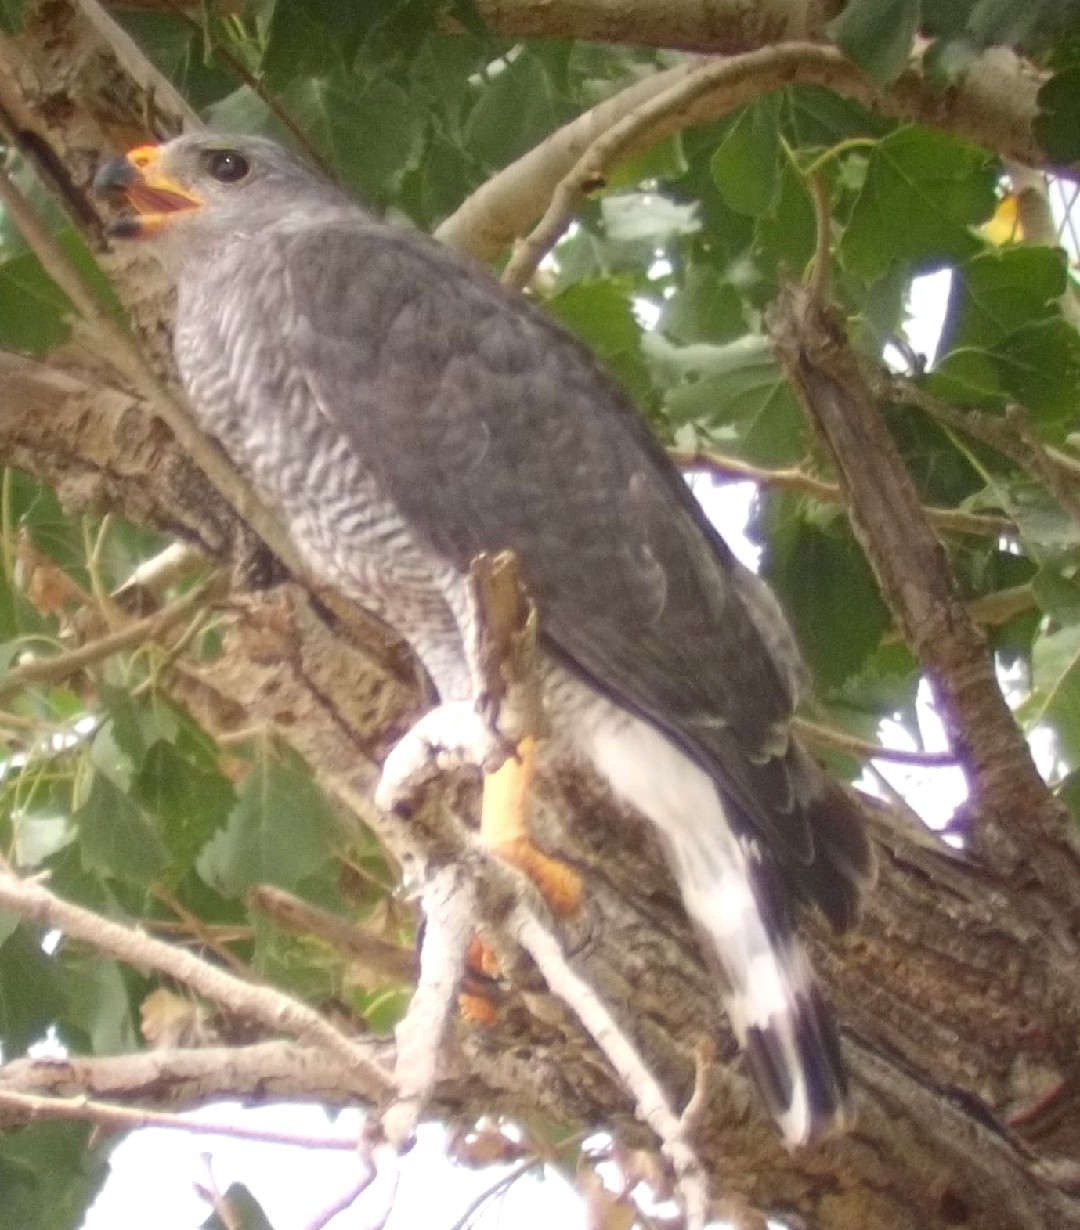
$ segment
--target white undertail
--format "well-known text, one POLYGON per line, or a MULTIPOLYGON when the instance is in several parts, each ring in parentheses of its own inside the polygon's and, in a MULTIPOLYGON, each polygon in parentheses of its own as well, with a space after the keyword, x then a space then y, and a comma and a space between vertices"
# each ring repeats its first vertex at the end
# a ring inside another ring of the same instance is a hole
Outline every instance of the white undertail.
POLYGON ((839 1124, 844 1114, 844 1081, 832 1026, 814 983, 811 969, 789 922, 773 873, 754 838, 738 834, 729 820, 713 780, 657 729, 623 713, 618 722, 599 722, 592 732, 592 758, 615 792, 649 818, 662 833, 687 911, 706 937, 721 976, 723 1000, 737 1038, 788 1145, 797 1146, 839 1124))

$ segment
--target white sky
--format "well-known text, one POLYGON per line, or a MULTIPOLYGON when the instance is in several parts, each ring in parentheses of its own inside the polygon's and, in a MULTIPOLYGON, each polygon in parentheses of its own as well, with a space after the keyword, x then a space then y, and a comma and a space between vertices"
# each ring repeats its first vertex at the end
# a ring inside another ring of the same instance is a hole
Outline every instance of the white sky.
MULTIPOLYGON (((195 1191, 207 1182, 207 1155, 211 1155, 214 1184, 223 1193, 234 1180, 246 1184, 278 1230, 303 1230, 355 1184, 364 1170, 350 1151, 309 1149, 164 1129, 146 1129, 129 1136, 112 1154, 113 1175, 88 1214, 82 1230, 196 1230, 209 1216, 208 1206, 195 1191)), ((330 1230, 355 1230, 372 1222, 391 1196, 394 1202, 386 1230, 449 1230, 479 1193, 495 1185, 511 1167, 489 1167, 479 1171, 451 1164, 443 1153, 441 1129, 430 1124, 421 1128, 416 1146, 401 1162, 394 1192, 390 1169, 385 1170, 355 1204, 326 1223, 330 1230)), ((565 1230, 585 1230, 584 1213, 577 1193, 559 1174, 549 1171, 544 1178, 524 1175, 494 1199, 471 1224, 483 1230, 545 1224, 565 1230)), ((192 1114, 193 1119, 216 1123, 241 1120, 247 1125, 293 1133, 347 1138, 357 1136, 361 1115, 350 1110, 332 1121, 318 1106, 282 1105, 243 1109, 234 1103, 212 1105, 192 1114)))

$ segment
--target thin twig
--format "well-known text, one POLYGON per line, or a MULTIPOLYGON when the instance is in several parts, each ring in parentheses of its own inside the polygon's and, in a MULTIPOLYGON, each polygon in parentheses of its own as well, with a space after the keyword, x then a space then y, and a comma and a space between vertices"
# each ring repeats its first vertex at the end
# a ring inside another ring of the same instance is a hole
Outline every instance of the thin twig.
POLYGON ((187 935, 211 952, 238 976, 244 978, 252 978, 252 971, 228 946, 217 939, 206 925, 162 885, 154 885, 149 889, 149 894, 171 910, 180 920, 187 935))
POLYGON ((517 1163, 469 1202, 462 1214, 449 1226, 447 1230, 465 1230, 483 1207, 502 1192, 508 1189, 528 1172, 543 1164, 543 1159, 536 1155, 531 1155, 517 1163))
POLYGON ((956 767, 959 759, 950 751, 934 752, 887 747, 862 739, 836 728, 823 725, 803 717, 796 717, 793 722, 793 727, 810 742, 850 753, 864 760, 879 760, 903 764, 930 767, 956 767))
POLYGON ((704 1230, 708 1206, 707 1175, 696 1153, 687 1141, 679 1118, 672 1109, 661 1086, 609 1010, 589 984, 572 969, 556 939, 527 904, 518 900, 509 911, 507 930, 535 962, 550 990, 567 1004, 603 1053, 635 1100, 639 1115, 655 1132, 675 1171, 677 1185, 683 1201, 689 1230, 704 1230))
POLYGON ((364 1171, 354 1184, 336 1197, 305 1226, 305 1230, 321 1230, 336 1216, 352 1206, 371 1185, 377 1174, 377 1169, 370 1157, 358 1151, 358 1158, 365 1168, 364 1171))
POLYGON ((1016 404, 1006 408, 1006 421, 1015 432, 1025 451, 1032 474, 1039 478, 1062 509, 1080 526, 1080 500, 1077 496, 1077 475, 1068 472, 1072 467, 1065 468, 1055 461, 1048 447, 1038 437, 1025 410, 1016 404))
POLYGON ((205 604, 224 594, 228 587, 228 576, 222 572, 216 572, 199 585, 156 614, 133 622, 124 628, 106 635, 70 651, 51 657, 23 663, 8 670, 0 681, 0 701, 5 700, 27 685, 34 683, 58 683, 85 668, 105 660, 115 654, 158 639, 173 626, 187 618, 205 604))
POLYGON ((301 1134, 275 1129, 260 1128, 227 1121, 202 1121, 176 1114, 132 1108, 95 1100, 86 1096, 67 1097, 45 1096, 0 1088, 0 1108, 24 1113, 27 1119, 59 1119, 89 1121, 104 1127, 125 1131, 146 1128, 157 1128, 183 1131, 201 1135, 211 1135, 319 1150, 355 1150, 356 1138, 313 1134, 301 1134))
POLYGON ((272 885, 260 884, 251 889, 247 895, 248 904, 291 932, 321 939, 362 966, 363 972, 400 982, 410 982, 415 976, 414 951, 371 934, 355 923, 314 905, 272 885))
POLYGON ((811 270, 807 283, 808 292, 819 301, 825 296, 830 268, 831 236, 831 206, 824 178, 815 171, 805 176, 809 188, 815 216, 815 248, 811 270))
POLYGON ((692 1138, 704 1118, 713 1084, 713 1080, 716 1070, 716 1044, 712 1038, 702 1037, 695 1048, 695 1080, 691 1095, 680 1116, 680 1127, 683 1137, 688 1140, 692 1138))
POLYGON ((276 1032, 285 1032, 329 1052, 345 1064, 364 1096, 386 1093, 394 1087, 392 1077, 369 1056, 365 1050, 308 1006, 273 988, 248 983, 192 954, 103 917, 53 894, 37 881, 17 878, 6 871, 0 873, 0 904, 19 915, 55 928, 129 965, 151 968, 168 975, 234 1014, 261 1022, 276 1032))
MULTIPOLYGON (((879 372, 877 382, 884 395, 903 403, 915 406, 933 418, 959 431, 982 441, 1013 461, 1043 484, 1045 480, 1024 440, 1019 437, 1014 425, 1005 418, 979 409, 955 406, 935 396, 916 382, 898 377, 891 377, 883 383, 879 372)), ((1060 450, 1039 441, 1039 448, 1047 463, 1057 471, 1062 484, 1076 484, 1080 479, 1080 462, 1060 450)))
MULTIPOLYGON (((839 485, 821 480, 796 467, 781 469, 768 469, 756 466, 736 458, 703 449, 670 449, 667 454, 681 470, 700 470, 724 479, 752 481, 762 487, 793 490, 825 503, 844 503, 839 485)), ((958 509, 926 507, 926 514, 935 525, 944 530, 982 536, 994 536, 1015 531, 1015 523, 1007 517, 973 513, 958 509)))

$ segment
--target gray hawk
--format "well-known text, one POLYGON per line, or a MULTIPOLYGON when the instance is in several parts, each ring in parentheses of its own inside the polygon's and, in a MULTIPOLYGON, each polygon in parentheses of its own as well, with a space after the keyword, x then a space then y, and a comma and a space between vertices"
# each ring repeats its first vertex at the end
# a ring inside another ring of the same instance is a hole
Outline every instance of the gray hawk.
POLYGON ((444 701, 468 702, 473 686, 463 646, 467 568, 479 553, 513 549, 537 609, 552 757, 588 760, 660 832, 689 914, 702 934, 731 1023, 785 1141, 794 1146, 844 1122, 848 1091, 837 1036, 792 926, 790 904, 796 898, 816 904, 838 930, 851 924, 874 865, 858 807, 790 735, 790 723, 803 673, 791 633, 766 585, 734 558, 624 394, 584 347, 538 308, 428 237, 384 224, 295 156, 263 138, 199 134, 135 150, 102 166, 98 190, 122 196, 133 209, 116 233, 148 240, 178 284, 175 358, 199 420, 277 508, 308 568, 383 618, 410 642, 444 701))

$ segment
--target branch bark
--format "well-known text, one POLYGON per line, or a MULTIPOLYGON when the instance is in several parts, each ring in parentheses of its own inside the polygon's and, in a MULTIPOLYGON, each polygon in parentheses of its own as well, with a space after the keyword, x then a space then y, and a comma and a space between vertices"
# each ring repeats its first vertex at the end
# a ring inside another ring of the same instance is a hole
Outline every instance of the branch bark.
POLYGON ((1025 740, 1002 695, 986 640, 966 609, 942 545, 934 533, 911 478, 879 412, 861 360, 845 338, 841 323, 804 288, 789 283, 772 309, 769 322, 780 361, 814 426, 829 448, 846 494, 853 529, 874 569, 884 597, 930 681, 951 742, 965 770, 971 792, 972 838, 979 854, 1025 884, 1039 883, 1050 912, 1042 921, 1077 934, 1080 925, 1080 857, 1070 837, 1071 820, 1040 778, 1025 740))

